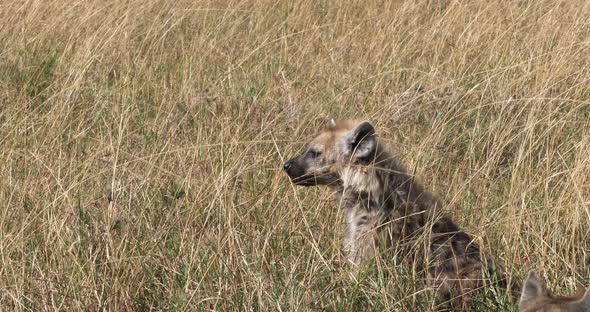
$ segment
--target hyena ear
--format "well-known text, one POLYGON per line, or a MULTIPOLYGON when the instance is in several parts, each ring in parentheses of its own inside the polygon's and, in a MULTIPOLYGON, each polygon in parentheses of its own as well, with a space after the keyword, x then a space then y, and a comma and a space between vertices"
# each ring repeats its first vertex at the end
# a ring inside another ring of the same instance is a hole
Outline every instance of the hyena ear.
POLYGON ((528 302, 535 299, 540 296, 547 296, 548 292, 542 279, 537 271, 531 270, 528 274, 527 280, 525 282, 522 293, 520 299, 521 304, 528 302))
POLYGON ((374 153, 377 145, 374 127, 368 122, 366 121, 361 123, 344 135, 339 142, 339 148, 343 156, 353 158, 364 158, 369 156, 374 153))

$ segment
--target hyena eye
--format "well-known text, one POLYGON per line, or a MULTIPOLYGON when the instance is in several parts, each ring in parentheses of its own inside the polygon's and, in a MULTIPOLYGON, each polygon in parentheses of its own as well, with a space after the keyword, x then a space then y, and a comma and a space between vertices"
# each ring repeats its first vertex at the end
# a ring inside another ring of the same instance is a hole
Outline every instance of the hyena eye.
POLYGON ((309 157, 313 159, 314 159, 321 155, 321 152, 316 150, 310 149, 312 150, 308 150, 306 154, 307 154, 307 157, 309 157))

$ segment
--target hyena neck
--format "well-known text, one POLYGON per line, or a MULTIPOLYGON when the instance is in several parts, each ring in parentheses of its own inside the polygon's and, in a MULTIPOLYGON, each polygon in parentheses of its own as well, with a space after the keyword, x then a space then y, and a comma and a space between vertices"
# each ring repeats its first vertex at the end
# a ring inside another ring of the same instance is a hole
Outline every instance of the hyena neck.
POLYGON ((380 147, 379 152, 369 164, 354 164, 343 167, 340 172, 341 184, 333 187, 337 194, 342 208, 349 210, 362 210, 387 214, 402 207, 407 210, 411 205, 411 210, 406 213, 436 212, 440 206, 436 198, 429 192, 425 191, 423 186, 415 180, 399 162, 396 158, 380 147))

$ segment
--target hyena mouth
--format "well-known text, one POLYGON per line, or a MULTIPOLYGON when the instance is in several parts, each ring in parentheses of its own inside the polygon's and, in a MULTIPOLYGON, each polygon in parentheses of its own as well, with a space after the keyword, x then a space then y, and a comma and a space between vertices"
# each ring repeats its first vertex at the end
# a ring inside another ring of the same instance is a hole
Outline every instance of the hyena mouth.
POLYGON ((304 176, 294 177, 290 177, 291 182, 296 185, 303 186, 313 186, 317 184, 317 180, 315 176, 305 175, 304 176))

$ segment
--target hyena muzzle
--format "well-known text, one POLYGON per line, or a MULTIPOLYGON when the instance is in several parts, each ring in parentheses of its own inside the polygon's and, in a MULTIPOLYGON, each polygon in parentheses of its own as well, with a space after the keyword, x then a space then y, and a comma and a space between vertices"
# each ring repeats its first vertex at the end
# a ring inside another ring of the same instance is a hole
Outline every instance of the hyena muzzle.
POLYGON ((459 229, 452 220, 441 212, 441 203, 409 174, 394 155, 390 154, 378 141, 374 127, 368 122, 349 122, 334 123, 310 142, 302 154, 291 159, 284 164, 284 169, 294 184, 305 186, 327 185, 336 193, 340 207, 345 211, 347 224, 344 243, 350 262, 360 264, 378 252, 390 250, 405 262, 419 267, 419 271, 426 272, 428 284, 435 289, 438 302, 461 304, 477 290, 482 288, 490 274, 494 274, 498 283, 505 287, 506 279, 504 273, 485 256, 471 237, 459 229))

